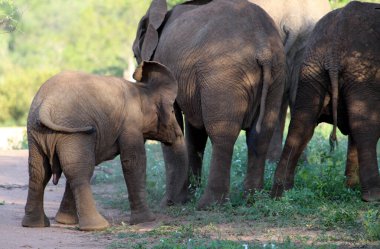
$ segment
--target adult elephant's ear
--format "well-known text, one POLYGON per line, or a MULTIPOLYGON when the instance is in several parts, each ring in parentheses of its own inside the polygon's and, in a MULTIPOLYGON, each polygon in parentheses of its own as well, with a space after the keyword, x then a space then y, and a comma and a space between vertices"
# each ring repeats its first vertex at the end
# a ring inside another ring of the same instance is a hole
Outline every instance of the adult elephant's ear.
POLYGON ((147 12, 145 16, 140 20, 135 40, 132 48, 138 62, 139 63, 144 60, 151 60, 155 50, 158 44, 159 38, 158 30, 162 24, 165 18, 167 11, 167 7, 166 0, 153 0, 150 7, 147 12))
POLYGON ((152 98, 156 98, 158 102, 164 100, 173 104, 177 95, 178 85, 176 80, 170 70, 164 65, 154 61, 143 61, 134 72, 133 77, 137 82, 141 82, 148 85, 149 93, 152 98))

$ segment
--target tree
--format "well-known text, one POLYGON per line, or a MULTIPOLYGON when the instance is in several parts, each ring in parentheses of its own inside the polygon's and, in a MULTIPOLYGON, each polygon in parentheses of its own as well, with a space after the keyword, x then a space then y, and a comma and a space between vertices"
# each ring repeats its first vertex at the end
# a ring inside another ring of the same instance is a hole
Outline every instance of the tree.
POLYGON ((11 32, 15 30, 19 22, 21 16, 19 10, 14 6, 13 1, 7 0, 0 0, 0 30, 7 32, 11 32))
POLYGON ((168 5, 171 7, 173 7, 175 5, 185 2, 185 0, 167 0, 168 5))

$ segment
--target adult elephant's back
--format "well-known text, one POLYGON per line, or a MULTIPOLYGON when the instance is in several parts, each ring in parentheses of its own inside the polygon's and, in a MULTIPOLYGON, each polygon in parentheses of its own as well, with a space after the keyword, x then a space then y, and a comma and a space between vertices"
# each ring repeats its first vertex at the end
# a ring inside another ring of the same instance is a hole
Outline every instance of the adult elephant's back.
MULTIPOLYGON (((257 6, 241 1, 225 1, 219 2, 215 1, 201 6, 195 5, 191 8, 186 5, 180 5, 175 7, 164 25, 156 51, 153 59, 161 62, 171 68, 179 84, 179 92, 177 101, 190 123, 199 128, 203 127, 204 112, 215 112, 219 110, 233 109, 238 110, 230 115, 232 120, 240 119, 242 128, 247 128, 252 125, 254 115, 258 109, 260 101, 262 80, 260 76, 263 64, 273 61, 274 55, 282 53, 280 39, 273 22, 270 17, 257 6), (212 107, 202 107, 210 110, 202 110, 201 101, 207 94, 216 103, 209 103, 212 107), (182 11, 181 15, 175 14, 182 11), (277 52, 272 50, 278 48, 277 52)), ((282 59, 278 58, 272 62, 274 67, 277 62, 282 59)))
POLYGON ((248 0, 251 2, 258 5, 266 11, 273 19, 278 29, 285 49, 287 69, 287 83, 284 100, 284 108, 281 109, 279 121, 273 136, 268 154, 268 159, 277 162, 280 157, 282 149, 283 132, 284 128, 287 110, 287 105, 289 105, 291 111, 293 111, 298 83, 299 71, 302 63, 304 50, 308 39, 317 21, 330 11, 332 11, 328 0, 248 0))
MULTIPOLYGON (((166 1, 154 0, 149 10, 140 22, 136 39, 133 48, 137 59, 154 59, 164 64, 170 68, 179 84, 176 102, 185 115, 186 135, 189 163, 197 185, 201 179, 202 160, 207 138, 212 142, 212 154, 208 185, 199 203, 198 208, 206 208, 214 203, 224 202, 228 198, 231 161, 234 144, 241 130, 247 130, 248 158, 248 171, 244 186, 247 191, 262 187, 266 151, 277 119, 284 90, 285 70, 285 55, 281 40, 273 21, 261 8, 244 0, 192 1, 174 7, 172 11, 165 14, 163 10, 166 5, 166 1)), ((168 167, 178 167, 177 153, 175 149, 164 148, 164 156, 168 167)))

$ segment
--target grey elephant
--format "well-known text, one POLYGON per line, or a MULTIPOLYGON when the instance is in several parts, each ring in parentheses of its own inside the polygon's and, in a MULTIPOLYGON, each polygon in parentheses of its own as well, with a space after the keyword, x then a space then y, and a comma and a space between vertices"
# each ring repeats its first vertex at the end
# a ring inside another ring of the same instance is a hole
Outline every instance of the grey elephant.
POLYGON ((279 31, 285 49, 287 69, 287 84, 284 102, 280 114, 279 122, 276 127, 273 137, 271 141, 267 157, 270 161, 278 161, 281 155, 282 147, 283 133, 288 105, 290 106, 290 110, 293 111, 293 107, 295 100, 298 82, 299 70, 302 63, 303 55, 307 40, 318 20, 332 10, 328 0, 249 0, 249 1, 262 7, 273 19, 279 31))
POLYGON ((343 134, 348 135, 348 164, 346 170, 346 174, 348 178, 354 177, 358 165, 362 195, 362 199, 366 201, 380 201, 380 180, 376 152, 376 145, 380 136, 380 68, 380 4, 364 3, 354 1, 349 3, 346 7, 331 12, 321 19, 317 24, 306 47, 305 58, 301 68, 300 77, 295 106, 292 115, 288 134, 281 159, 276 169, 274 183, 272 190, 272 196, 277 197, 282 195, 283 191, 293 187, 295 170, 298 159, 302 151, 313 135, 314 129, 319 122, 333 123, 333 131, 330 138, 333 143, 336 139, 336 126, 340 129, 343 134))
POLYGON ((29 189, 22 226, 37 227, 49 226, 49 221, 44 212, 43 205, 44 188, 53 174, 53 183, 57 184, 62 172, 67 178, 65 193, 56 217, 57 223, 74 224, 79 221, 80 230, 98 230, 106 228, 110 224, 97 212, 90 185, 90 179, 93 173, 94 166, 119 154, 127 187, 131 210, 131 224, 154 220, 154 216, 149 209, 145 199, 146 158, 144 145, 145 139, 158 140, 169 145, 183 135, 174 115, 173 104, 177 94, 177 82, 169 70, 164 66, 155 62, 143 62, 133 75, 138 83, 132 83, 120 78, 92 75, 79 72, 63 72, 54 76, 41 86, 32 103, 28 117, 27 130, 29 149, 29 189))
MULTIPOLYGON (((248 162, 250 169, 254 168, 264 169, 265 157, 279 111, 284 90, 285 70, 285 55, 281 39, 273 21, 260 7, 243 0, 191 1, 176 6, 168 12, 165 0, 154 0, 144 17, 140 21, 133 49, 137 61, 152 59, 159 61, 170 68, 178 82, 177 115, 179 122, 182 122, 181 110, 185 117, 186 141, 191 169, 198 184, 201 178, 202 162, 207 138, 210 138, 212 145, 212 154, 208 184, 198 204, 198 209, 204 209, 215 203, 222 203, 228 196, 230 181, 230 169, 234 144, 241 129, 245 130, 249 149, 248 162)), ((164 156, 169 168, 175 166, 177 151, 164 147, 164 156)), ((252 172, 248 170, 245 183, 246 191, 251 189, 252 172)), ((186 186, 177 186, 186 195, 186 186)), ((167 204, 178 201, 167 198, 167 204)))

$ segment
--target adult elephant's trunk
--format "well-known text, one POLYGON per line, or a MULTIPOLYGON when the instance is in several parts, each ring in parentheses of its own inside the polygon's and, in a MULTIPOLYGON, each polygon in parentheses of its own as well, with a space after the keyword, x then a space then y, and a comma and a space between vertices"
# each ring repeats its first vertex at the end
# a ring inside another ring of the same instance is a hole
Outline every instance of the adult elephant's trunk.
POLYGON ((187 190, 188 184, 187 180, 188 174, 188 157, 186 145, 185 140, 183 136, 178 136, 175 142, 169 146, 169 145, 162 144, 162 147, 165 164, 166 174, 166 194, 161 203, 162 206, 170 206, 176 204, 180 204, 184 203, 188 200, 188 196, 187 190))
MULTIPOLYGON (((283 191, 293 187, 295 170, 298 160, 301 154, 312 136, 317 123, 318 116, 323 105, 325 90, 320 86, 322 85, 311 81, 301 80, 298 88, 297 97, 289 128, 288 134, 279 164, 278 165, 275 173, 274 182, 271 193, 272 197, 278 197, 282 196, 283 191)), ((313 76, 314 77, 306 77, 313 80, 317 77, 313 76)))

